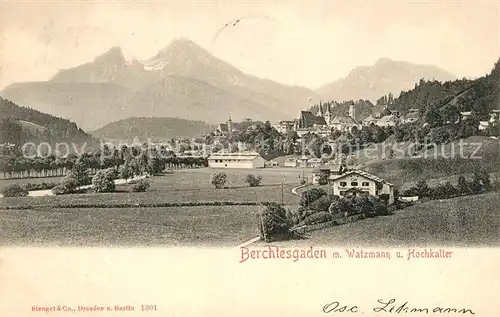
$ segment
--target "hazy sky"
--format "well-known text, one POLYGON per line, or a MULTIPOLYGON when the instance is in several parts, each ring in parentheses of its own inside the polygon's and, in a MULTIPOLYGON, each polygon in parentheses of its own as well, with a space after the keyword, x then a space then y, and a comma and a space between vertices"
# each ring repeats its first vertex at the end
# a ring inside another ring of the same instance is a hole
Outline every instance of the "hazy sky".
POLYGON ((89 61, 114 46, 121 46, 126 58, 147 59, 176 37, 188 37, 217 56, 247 73, 285 83, 315 88, 344 76, 354 67, 373 64, 378 58, 384 57, 424 64, 434 64, 460 77, 477 77, 490 71, 494 63, 500 56, 500 4, 492 2, 410 2, 355 1, 347 2, 281 1, 252 3, 248 1, 206 1, 201 4, 187 1, 133 1, 121 2, 115 1, 87 2, 79 1, 26 2, 1 0, 2 46, 0 87, 19 81, 36 81, 49 79, 60 69, 72 67, 89 61), (215 34, 225 23, 241 17, 247 17, 233 27, 226 28, 214 39, 215 34))

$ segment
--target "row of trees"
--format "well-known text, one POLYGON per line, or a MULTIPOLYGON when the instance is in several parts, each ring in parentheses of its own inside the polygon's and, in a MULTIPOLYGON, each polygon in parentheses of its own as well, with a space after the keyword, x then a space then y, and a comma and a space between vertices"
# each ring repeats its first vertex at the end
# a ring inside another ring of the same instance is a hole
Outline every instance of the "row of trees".
POLYGON ((19 155, 0 156, 0 172, 3 173, 4 178, 11 178, 61 176, 65 175, 70 171, 78 160, 83 163, 91 174, 95 174, 98 170, 114 167, 116 169, 125 164, 137 174, 144 173, 156 174, 162 171, 166 168, 188 168, 206 166, 208 165, 206 158, 194 157, 178 157, 171 153, 162 153, 156 149, 145 150, 140 148, 129 148, 124 146, 119 149, 104 147, 103 152, 99 151, 95 151, 91 153, 85 153, 79 157, 74 154, 69 154, 63 157, 58 157, 55 155, 50 155, 43 157, 36 157, 30 158, 19 155))
POLYGON ((472 180, 468 181, 466 179, 463 175, 459 176, 455 186, 450 182, 433 187, 429 187, 425 180, 418 181, 416 185, 402 192, 404 196, 411 196, 428 197, 431 199, 443 199, 461 196, 477 194, 489 191, 493 189, 493 185, 491 184, 489 172, 484 171, 475 171, 472 180))

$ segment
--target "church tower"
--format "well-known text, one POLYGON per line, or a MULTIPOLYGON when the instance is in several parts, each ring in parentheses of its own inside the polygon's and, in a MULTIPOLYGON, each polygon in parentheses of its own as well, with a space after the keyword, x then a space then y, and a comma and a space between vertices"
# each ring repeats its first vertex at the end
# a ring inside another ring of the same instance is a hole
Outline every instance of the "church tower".
POLYGON ((349 108, 349 116, 356 121, 355 116, 355 111, 354 104, 351 104, 349 108))
POLYGON ((317 116, 320 117, 324 117, 323 111, 322 108, 322 103, 320 100, 319 108, 317 116))
POLYGON ((231 136, 232 134, 233 129, 231 117, 229 116, 227 123, 228 136, 231 136))
POLYGON ((324 118, 325 118, 325 120, 328 126, 330 125, 331 121, 332 117, 331 119, 330 104, 328 103, 327 102, 327 106, 324 118))

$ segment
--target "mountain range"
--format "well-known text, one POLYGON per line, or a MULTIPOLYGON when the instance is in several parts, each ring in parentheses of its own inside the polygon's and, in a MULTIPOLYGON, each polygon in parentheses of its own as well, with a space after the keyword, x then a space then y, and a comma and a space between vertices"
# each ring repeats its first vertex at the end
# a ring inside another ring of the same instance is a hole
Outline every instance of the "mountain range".
POLYGON ((442 81, 441 82, 454 80, 457 78, 452 74, 435 66, 413 64, 408 62, 396 61, 385 58, 381 58, 375 62, 374 66, 360 66, 353 69, 346 77, 320 87, 316 91, 323 99, 339 101, 356 100, 361 99, 374 101, 384 95, 391 93, 396 96, 402 91, 412 88, 421 79, 442 81))
POLYGON ((142 117, 138 118, 132 117, 105 125, 105 126, 95 131, 92 131, 91 134, 97 137, 105 139, 111 139, 125 141, 132 141, 136 138, 145 142, 148 138, 152 141, 160 141, 169 140, 172 138, 191 138, 200 136, 212 132, 216 127, 201 121, 194 121, 176 118, 168 118, 156 117, 152 118, 142 117))
POLYGON ((202 121, 212 124, 225 122, 230 115, 235 122, 248 118, 264 121, 275 121, 294 118, 303 110, 320 100, 375 99, 390 92, 394 93, 411 88, 420 78, 444 80, 454 79, 453 75, 434 66, 425 66, 382 59, 376 62, 374 66, 356 68, 345 78, 322 87, 315 91, 304 87, 285 85, 243 73, 233 66, 219 59, 192 41, 182 38, 174 41, 149 59, 127 61, 119 47, 112 48, 88 63, 72 68, 59 71, 53 78, 45 82, 16 83, 6 87, 0 95, 22 105, 74 121, 85 130, 96 130, 111 122, 133 117, 171 117, 202 121))

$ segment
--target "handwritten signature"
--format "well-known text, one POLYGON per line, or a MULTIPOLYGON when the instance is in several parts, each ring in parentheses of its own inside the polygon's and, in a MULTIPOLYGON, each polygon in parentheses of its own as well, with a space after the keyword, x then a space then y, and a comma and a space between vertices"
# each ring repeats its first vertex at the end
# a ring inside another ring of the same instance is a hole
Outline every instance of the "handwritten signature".
MULTIPOLYGON (((414 313, 435 314, 449 314, 451 313, 475 315, 475 312, 468 308, 440 307, 441 306, 427 307, 411 307, 408 301, 397 303, 396 299, 392 298, 388 300, 378 299, 376 304, 372 307, 372 311, 377 313, 400 314, 414 313)), ((362 311, 358 305, 346 305, 342 304, 338 301, 334 301, 324 305, 322 311, 325 313, 358 313, 362 311)))

